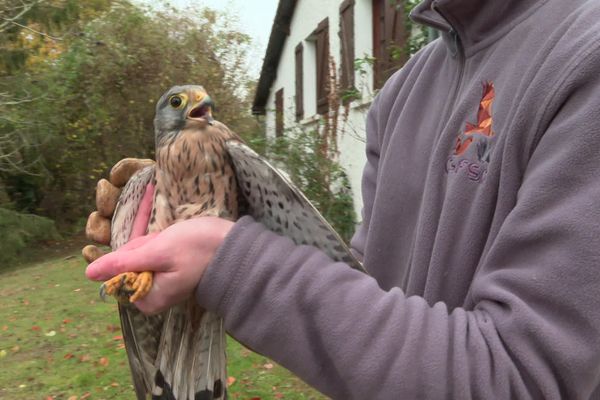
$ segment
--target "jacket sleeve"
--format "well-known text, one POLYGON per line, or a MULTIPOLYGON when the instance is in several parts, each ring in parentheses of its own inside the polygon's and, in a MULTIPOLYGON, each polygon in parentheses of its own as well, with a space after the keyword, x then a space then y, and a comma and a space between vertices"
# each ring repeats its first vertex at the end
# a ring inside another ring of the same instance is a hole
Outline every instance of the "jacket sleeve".
MULTIPOLYGON (((429 305, 422 297, 407 297, 400 289, 382 290, 374 279, 333 261, 314 248, 294 245, 290 240, 273 234, 247 216, 239 221, 226 239, 197 288, 198 303, 224 317, 227 330, 241 342, 282 364, 319 390, 336 399, 538 398, 555 399, 588 399, 600 381, 600 167, 599 76, 588 84, 570 88, 557 112, 543 132, 525 170, 516 204, 505 220, 472 284, 473 309, 456 308, 450 312, 443 303, 429 305)), ((372 144, 366 176, 376 174, 377 147, 372 144)))

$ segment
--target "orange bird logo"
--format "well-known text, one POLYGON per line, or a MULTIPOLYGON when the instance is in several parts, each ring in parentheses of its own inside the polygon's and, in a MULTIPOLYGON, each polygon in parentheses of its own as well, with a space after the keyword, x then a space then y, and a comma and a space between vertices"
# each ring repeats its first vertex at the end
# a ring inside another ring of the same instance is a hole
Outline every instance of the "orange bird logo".
POLYGON ((477 148, 477 153, 479 160, 488 162, 491 149, 489 138, 494 137, 492 111, 492 106, 495 94, 493 82, 487 82, 483 84, 483 96, 479 106, 477 117, 477 124, 466 123, 465 131, 457 138, 454 150, 454 155, 463 155, 471 145, 476 142, 477 148))

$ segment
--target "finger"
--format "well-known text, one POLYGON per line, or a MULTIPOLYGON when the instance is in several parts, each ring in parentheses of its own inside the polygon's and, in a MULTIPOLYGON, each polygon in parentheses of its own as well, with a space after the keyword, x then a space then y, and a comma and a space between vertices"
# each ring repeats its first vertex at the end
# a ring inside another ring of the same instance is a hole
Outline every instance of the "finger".
POLYGON ((186 292, 181 292, 181 287, 177 283, 176 273, 168 272, 163 272, 154 274, 153 284, 149 292, 142 298, 133 303, 141 312, 147 315, 152 315, 163 312, 174 305, 181 303, 192 295, 192 291, 186 292))
POLYGON ((99 212, 95 211, 88 218, 86 226, 86 235, 88 239, 104 245, 109 245, 111 237, 110 226, 110 220, 107 219, 101 216, 99 212))
POLYGON ((149 221, 153 205, 154 188, 154 184, 148 184, 137 211, 136 216, 134 220, 132 231, 130 235, 130 240, 137 238, 146 234, 149 221))
POLYGON ((94 245, 86 245, 82 250, 82 255, 88 264, 96 260, 105 254, 104 253, 104 252, 94 245))
POLYGON ((113 214, 117 204, 121 189, 113 185, 106 179, 102 179, 97 183, 96 192, 96 207, 98 211, 103 217, 107 218, 111 218, 113 214))
POLYGON ((154 164, 154 160, 146 159, 127 158, 123 159, 113 166, 111 170, 109 179, 112 184, 117 187, 123 187, 136 172, 143 168, 154 164))
POLYGON ((148 294, 141 299, 133 303, 140 311, 146 315, 153 315, 165 311, 168 307, 164 301, 166 293, 161 289, 161 285, 157 281, 155 273, 155 278, 151 289, 148 294))
POLYGON ((153 239, 154 237, 158 235, 158 231, 147 235, 141 236, 140 236, 131 240, 124 245, 117 249, 117 251, 129 251, 135 249, 144 245, 149 241, 153 239))
POLYGON ((149 294, 143 298, 133 303, 144 315, 150 316, 158 314, 168 309, 168 307, 164 308, 158 305, 153 301, 147 298, 151 295, 149 294))
POLYGON ((161 270, 162 257, 153 251, 154 246, 151 239, 143 245, 133 250, 112 252, 100 258, 89 265, 86 270, 86 278, 98 281, 105 281, 121 273, 128 272, 157 271, 161 270))

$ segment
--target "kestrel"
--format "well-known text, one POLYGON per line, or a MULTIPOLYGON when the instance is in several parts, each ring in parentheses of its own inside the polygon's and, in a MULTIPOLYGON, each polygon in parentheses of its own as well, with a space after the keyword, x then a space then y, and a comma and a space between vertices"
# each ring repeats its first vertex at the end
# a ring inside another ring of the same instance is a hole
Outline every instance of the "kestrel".
MULTIPOLYGON (((148 232, 159 231, 178 221, 208 215, 236 220, 242 215, 249 214, 273 231, 289 237, 297 243, 316 246, 333 258, 362 271, 362 265, 351 253, 343 241, 306 198, 286 177, 243 143, 235 133, 212 117, 212 100, 202 86, 175 86, 163 95, 157 103, 155 120, 156 164, 144 168, 132 177, 122 191, 113 217, 111 229, 111 247, 116 250, 128 241, 136 213, 147 184, 154 181, 155 190, 148 232)), ((226 338, 222 320, 215 315, 200 308, 192 298, 159 315, 145 316, 131 302, 143 297, 152 287, 152 272, 120 274, 102 285, 101 293, 115 296, 118 300, 122 328, 136 393, 139 400, 148 398, 178 400, 225 399, 227 378, 225 346, 226 338)))

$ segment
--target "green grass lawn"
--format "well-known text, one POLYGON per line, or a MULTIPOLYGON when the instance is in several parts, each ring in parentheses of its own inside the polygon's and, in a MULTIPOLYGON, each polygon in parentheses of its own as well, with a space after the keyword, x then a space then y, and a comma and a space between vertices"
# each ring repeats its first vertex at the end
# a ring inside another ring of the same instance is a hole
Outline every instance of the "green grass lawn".
MULTIPOLYGON (((0 274, 0 399, 63 399, 68 400, 91 399, 134 399, 134 394, 119 325, 116 304, 112 301, 105 303, 98 300, 98 284, 85 280, 83 273, 86 264, 78 255, 14 268, 0 274)), ((228 347, 230 380, 229 399, 324 399, 324 397, 308 387, 286 370, 263 357, 244 348, 231 339, 228 347)))

